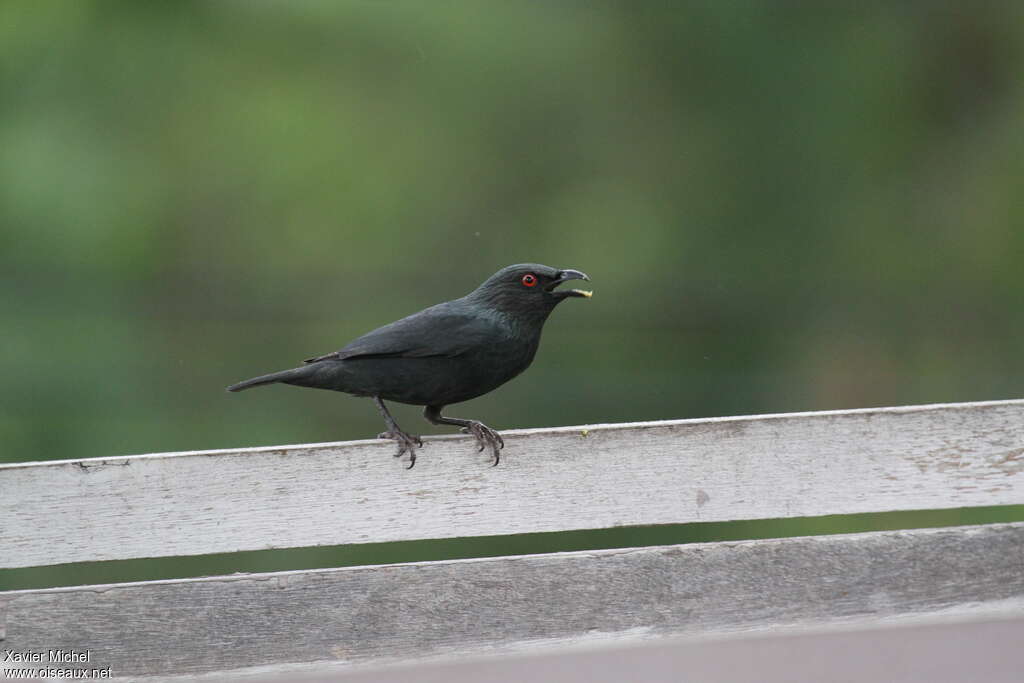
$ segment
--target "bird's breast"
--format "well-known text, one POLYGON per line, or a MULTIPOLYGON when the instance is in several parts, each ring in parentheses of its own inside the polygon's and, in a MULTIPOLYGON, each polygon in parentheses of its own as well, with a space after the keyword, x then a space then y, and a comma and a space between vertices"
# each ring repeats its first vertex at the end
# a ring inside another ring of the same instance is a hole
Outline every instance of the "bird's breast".
POLYGON ((488 391, 511 379, 529 367, 536 353, 538 345, 534 340, 512 340, 501 341, 477 347, 459 358, 467 371, 473 374, 483 384, 489 386, 488 391))

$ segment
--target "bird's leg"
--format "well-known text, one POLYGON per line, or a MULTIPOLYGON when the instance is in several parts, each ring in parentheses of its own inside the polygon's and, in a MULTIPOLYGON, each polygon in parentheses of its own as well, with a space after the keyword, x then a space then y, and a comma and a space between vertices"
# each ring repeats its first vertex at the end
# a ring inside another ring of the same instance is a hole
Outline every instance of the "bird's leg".
POLYGON ((410 458, 410 463, 407 469, 411 469, 414 465, 416 460, 416 446, 422 446, 422 438, 407 433, 400 428, 381 399, 375 396, 373 399, 388 428, 387 432, 379 434, 377 438, 387 438, 395 440, 398 444, 398 451, 394 457, 400 457, 408 451, 410 458))
POLYGON ((494 467, 498 464, 500 459, 499 450, 505 446, 503 440, 498 432, 479 421, 441 416, 442 406, 427 406, 424 411, 424 417, 433 424, 438 425, 443 424, 461 426, 463 432, 471 434, 475 437, 478 447, 478 451, 483 451, 485 447, 490 446, 494 459, 494 467))

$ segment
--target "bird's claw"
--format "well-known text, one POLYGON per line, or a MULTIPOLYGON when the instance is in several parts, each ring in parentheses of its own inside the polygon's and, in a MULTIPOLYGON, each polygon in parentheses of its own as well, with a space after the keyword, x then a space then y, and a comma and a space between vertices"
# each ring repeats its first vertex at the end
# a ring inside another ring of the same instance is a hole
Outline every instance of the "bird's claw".
POLYGON ((504 441, 498 432, 490 428, 481 422, 477 421, 471 421, 468 426, 462 428, 461 432, 471 434, 476 438, 479 453, 489 446, 495 459, 492 466, 497 466, 500 460, 500 456, 499 452, 504 446, 504 441))
POLYGON ((410 463, 406 469, 412 469, 415 464, 416 458, 416 448, 424 446, 421 437, 409 434, 400 430, 379 433, 378 438, 385 439, 391 439, 397 442, 398 446, 398 450, 393 456, 399 458, 408 452, 410 459, 410 463))
POLYGON ((407 439, 412 441, 419 447, 423 446, 422 438, 416 435, 411 435, 404 432, 399 432, 400 437, 391 432, 383 432, 377 435, 377 438, 382 439, 392 439, 397 440, 401 439, 403 440, 407 439))

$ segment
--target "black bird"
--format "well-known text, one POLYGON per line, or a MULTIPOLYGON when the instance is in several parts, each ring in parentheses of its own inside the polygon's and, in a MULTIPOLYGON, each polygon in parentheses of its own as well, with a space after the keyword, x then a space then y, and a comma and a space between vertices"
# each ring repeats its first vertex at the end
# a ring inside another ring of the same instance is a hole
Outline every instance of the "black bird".
POLYGON ((411 469, 415 464, 417 446, 422 446, 421 438, 402 431, 389 412, 383 400, 425 406, 424 417, 433 424, 457 425, 474 436, 481 451, 490 446, 496 466, 504 444, 500 434, 479 421, 442 416, 443 407, 484 395, 518 375, 530 365, 538 348, 543 325, 558 303, 570 297, 590 297, 592 292, 575 289, 556 290, 561 283, 576 279, 589 280, 588 276, 577 270, 561 270, 538 264, 518 264, 501 269, 468 295, 426 309, 365 334, 338 351, 306 360, 303 366, 250 379, 228 387, 229 392, 274 383, 333 390, 360 396, 372 397, 389 430, 378 436, 398 442, 397 458, 409 452, 411 469))

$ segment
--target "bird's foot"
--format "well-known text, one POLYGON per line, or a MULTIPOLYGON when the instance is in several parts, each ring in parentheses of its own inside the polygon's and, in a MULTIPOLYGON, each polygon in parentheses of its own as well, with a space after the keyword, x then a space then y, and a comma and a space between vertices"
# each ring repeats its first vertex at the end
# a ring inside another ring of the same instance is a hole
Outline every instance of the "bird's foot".
POLYGON ((481 422, 473 420, 465 427, 460 430, 464 433, 472 434, 476 439, 478 447, 478 452, 482 452, 486 447, 490 447, 494 458, 493 467, 499 463, 500 457, 499 451, 505 446, 502 438, 499 433, 481 422))
POLYGON ((399 458, 408 452, 410 459, 410 463, 406 469, 411 469, 415 465, 416 457, 416 448, 423 445, 422 439, 418 436, 409 434, 401 430, 397 429, 396 430, 380 433, 377 438, 386 439, 391 439, 397 442, 398 446, 398 450, 393 456, 399 458))

